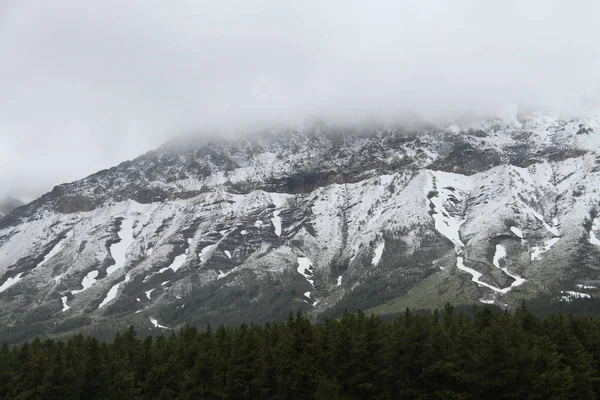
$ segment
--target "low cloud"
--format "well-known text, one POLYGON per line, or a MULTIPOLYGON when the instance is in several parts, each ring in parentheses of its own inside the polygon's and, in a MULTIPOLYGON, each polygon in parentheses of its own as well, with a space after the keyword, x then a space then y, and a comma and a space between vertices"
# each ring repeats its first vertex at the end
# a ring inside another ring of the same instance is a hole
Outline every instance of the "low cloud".
POLYGON ((501 113, 520 107, 546 107, 574 112, 580 109, 583 98, 595 96, 600 85, 600 3, 596 1, 521 0, 491 1, 469 0, 360 1, 346 0, 287 2, 272 0, 241 1, 178 1, 140 0, 91 2, 75 0, 0 0, 0 191, 31 197, 64 181, 77 179, 157 146, 172 135, 185 131, 209 132, 215 129, 245 130, 249 125, 296 124, 316 118, 347 122, 368 118, 386 119, 409 114, 432 120, 501 113))

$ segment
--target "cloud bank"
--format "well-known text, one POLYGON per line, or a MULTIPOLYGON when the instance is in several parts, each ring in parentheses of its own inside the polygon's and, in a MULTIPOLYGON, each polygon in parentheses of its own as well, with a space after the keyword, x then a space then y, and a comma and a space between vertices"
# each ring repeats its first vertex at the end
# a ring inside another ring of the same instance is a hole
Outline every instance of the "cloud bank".
POLYGON ((115 0, 93 1, 67 0, 0 0, 0 191, 31 197, 64 181, 77 179, 153 148, 177 133, 193 130, 236 129, 265 124, 295 124, 316 118, 349 121, 365 118, 391 118, 409 113, 428 119, 448 119, 471 115, 490 115, 523 106, 574 110, 583 96, 595 93, 600 86, 600 3, 596 0, 491 0, 437 0, 373 1, 343 0, 287 2, 275 0, 172 1, 150 0, 115 0))

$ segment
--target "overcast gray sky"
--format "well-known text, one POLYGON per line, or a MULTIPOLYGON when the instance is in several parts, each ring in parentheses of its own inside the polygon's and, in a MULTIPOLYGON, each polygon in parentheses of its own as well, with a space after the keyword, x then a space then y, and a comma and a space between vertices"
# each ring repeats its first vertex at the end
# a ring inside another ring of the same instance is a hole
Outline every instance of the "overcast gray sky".
POLYGON ((453 117, 465 114, 490 114, 519 105, 562 107, 573 103, 583 94, 600 88, 600 1, 596 0, 379 0, 252 0, 0 0, 0 192, 32 197, 62 182, 78 179, 154 148, 171 136, 192 130, 205 131, 218 127, 242 129, 249 124, 296 123, 316 118, 334 119, 377 117, 385 118, 411 111, 427 118, 453 117))

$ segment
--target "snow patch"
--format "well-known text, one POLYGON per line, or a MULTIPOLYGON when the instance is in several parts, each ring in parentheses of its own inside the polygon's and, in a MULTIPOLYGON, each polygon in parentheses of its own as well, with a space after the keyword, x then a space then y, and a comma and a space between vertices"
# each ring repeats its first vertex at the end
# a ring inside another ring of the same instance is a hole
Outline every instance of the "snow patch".
POLYGON ((232 258, 231 254, 229 250, 225 250, 224 252, 226 256, 230 259, 232 258))
POLYGON ((460 237, 459 231, 464 221, 458 218, 450 216, 445 210, 443 203, 443 198, 436 196, 429 199, 434 206, 435 215, 433 214, 435 225, 435 229, 440 233, 451 241, 455 245, 455 249, 460 249, 464 247, 460 237))
POLYGON ((234 268, 230 270, 224 272, 220 270, 218 270, 218 273, 217 280, 221 279, 227 276, 237 270, 237 268, 234 268))
POLYGON ((510 286, 501 290, 502 293, 508 293, 512 288, 517 287, 523 284, 526 280, 520 276, 511 274, 506 267, 500 267, 500 260, 505 259, 507 255, 506 249, 500 243, 496 247, 495 256, 494 254, 493 262, 494 266, 503 271, 503 272, 514 280, 510 286))
POLYGON ((66 295, 62 296, 61 295, 62 306, 63 304, 62 312, 68 311, 71 307, 67 304, 67 301, 68 299, 66 295))
POLYGON ((573 300, 574 299, 588 299, 592 297, 588 294, 572 291, 561 291, 562 296, 561 296, 560 300, 563 301, 569 302, 573 300))
POLYGON ((600 246, 600 239, 598 239, 593 231, 590 231, 590 236, 589 240, 591 244, 598 246, 600 246))
POLYGON ((23 273, 19 273, 14 277, 9 277, 0 287, 0 293, 4 291, 14 285, 21 280, 21 277, 23 273))
POLYGON ((72 291, 73 296, 74 295, 83 291, 87 289, 93 285, 97 282, 97 276, 99 275, 99 271, 95 270, 93 270, 88 273, 83 279, 81 283, 82 289, 72 291))
POLYGON ((147 291, 145 291, 145 296, 146 294, 147 299, 151 300, 151 296, 152 292, 156 289, 154 288, 152 289, 151 289, 147 291))
POLYGON ((209 260, 213 250, 217 247, 217 244, 213 244, 205 247, 204 247, 198 255, 202 264, 206 263, 209 260))
POLYGON ((285 204, 287 200, 287 196, 282 194, 276 193, 270 193, 271 203, 277 208, 273 212, 273 217, 270 219, 274 227, 275 233, 277 236, 281 236, 282 232, 282 220, 280 216, 280 210, 285 204))
POLYGON ((38 268, 42 266, 61 251, 70 238, 73 236, 73 230, 72 230, 67 233, 65 237, 58 242, 44 258, 34 269, 38 268))
POLYGON ((342 284, 342 276, 338 276, 337 281, 337 286, 341 286, 342 284))
POLYGON ((501 259, 504 259, 507 255, 505 248, 501 245, 499 243, 496 247, 496 249, 495 254, 493 259, 493 263, 497 268, 501 269, 500 263, 499 263, 501 259))
POLYGON ((281 236, 282 232, 282 224, 281 219, 279 216, 280 211, 278 210, 277 210, 273 212, 273 217, 271 220, 273 224, 276 236, 281 236))
POLYGON ((558 220, 555 216, 553 219, 553 225, 555 226, 550 226, 545 220, 542 215, 538 213, 534 210, 530 208, 528 208, 529 212, 535 216, 542 223, 546 230, 556 237, 560 236, 560 234, 557 226, 558 224, 558 220))
POLYGON ((309 291, 307 292, 306 293, 305 291, 304 296, 310 299, 311 297, 311 292, 309 291))
POLYGON ((588 290, 593 290, 598 288, 595 286, 585 285, 579 284, 575 286, 579 289, 588 290))
POLYGON ((541 247, 533 247, 532 250, 531 257, 531 261, 534 261, 539 259, 541 255, 542 254, 550 250, 560 239, 559 237, 555 237, 545 241, 543 246, 541 247))
POLYGON ((458 255, 457 260, 457 268, 472 275, 472 281, 477 284, 488 288, 496 292, 500 293, 504 292, 502 290, 494 286, 480 280, 483 274, 475 270, 464 265, 464 258, 458 255))
POLYGON ((298 257, 297 263, 298 262, 297 272, 304 276, 305 279, 314 287, 315 287, 313 278, 312 265, 310 261, 307 257, 298 257))
POLYGON ((166 329, 171 329, 167 327, 160 324, 159 323, 156 318, 150 317, 150 320, 152 324, 155 328, 166 329))
POLYGON ((518 228, 514 226, 513 225, 510 229, 515 235, 521 239, 524 239, 524 236, 522 231, 518 228))
POLYGON ((381 259, 385 246, 385 241, 383 241, 375 248, 374 255, 374 256, 372 260, 372 264, 373 266, 377 266, 379 263, 381 259))
POLYGON ((116 263, 106 269, 107 276, 111 274, 124 266, 126 262, 126 254, 128 247, 134 242, 133 219, 123 219, 118 234, 120 241, 111 245, 109 248, 109 252, 116 263))
POLYGON ((128 274, 127 274, 124 281, 118 283, 112 286, 105 298, 100 304, 98 308, 102 308, 117 297, 118 291, 121 285, 130 281, 131 279, 130 275, 128 274))
POLYGON ((187 258, 187 252, 185 253, 180 255, 176 257, 175 258, 171 264, 167 267, 161 268, 158 272, 158 273, 162 273, 169 269, 170 269, 174 272, 176 272, 182 267, 185 262, 187 258))

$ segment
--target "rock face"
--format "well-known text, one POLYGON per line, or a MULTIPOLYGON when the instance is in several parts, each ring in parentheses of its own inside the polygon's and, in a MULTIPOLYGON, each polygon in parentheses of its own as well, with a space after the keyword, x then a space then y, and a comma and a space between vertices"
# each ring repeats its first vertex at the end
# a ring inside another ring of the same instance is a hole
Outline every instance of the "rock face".
POLYGON ((17 341, 36 333, 63 334, 78 330, 109 332, 133 323, 141 329, 167 329, 186 323, 198 325, 281 319, 297 308, 314 316, 337 315, 345 309, 368 309, 379 312, 438 306, 445 302, 462 303, 484 302, 509 307, 526 298, 544 294, 588 296, 600 288, 600 221, 596 209, 600 202, 600 119, 559 120, 533 114, 518 121, 493 120, 465 127, 426 127, 410 130, 388 127, 358 130, 322 126, 307 130, 260 134, 239 139, 197 143, 171 143, 150 153, 73 183, 65 184, 0 220, 0 340, 17 341))

